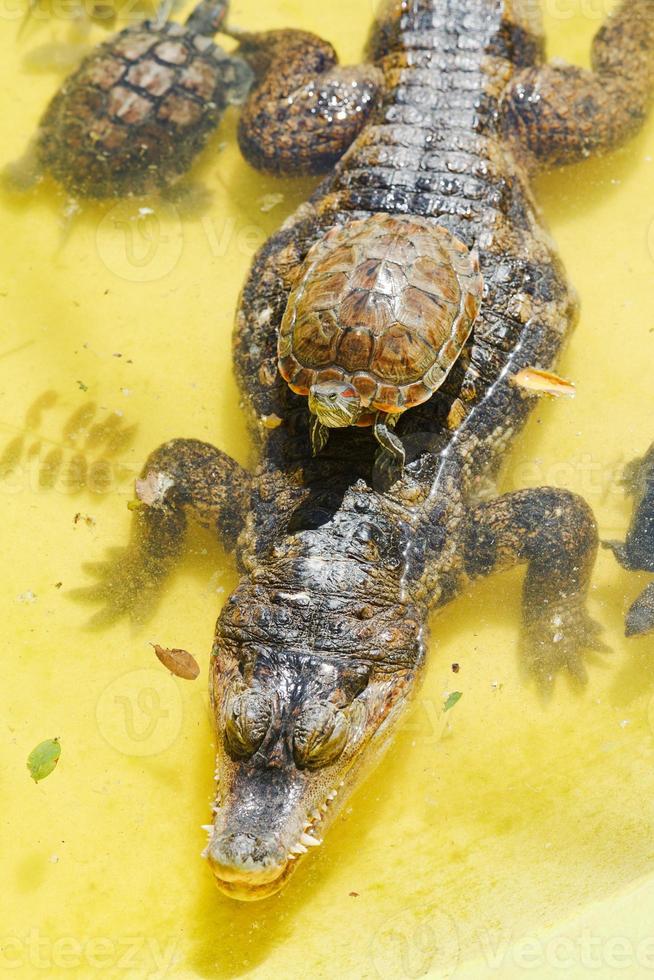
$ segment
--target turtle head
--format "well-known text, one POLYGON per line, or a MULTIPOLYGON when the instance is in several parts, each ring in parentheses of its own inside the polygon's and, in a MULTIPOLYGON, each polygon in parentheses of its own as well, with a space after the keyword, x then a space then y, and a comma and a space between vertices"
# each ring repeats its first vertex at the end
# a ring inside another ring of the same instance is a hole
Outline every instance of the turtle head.
POLYGON ((356 424, 362 412, 362 405, 358 392, 350 385, 339 382, 328 382, 313 385, 309 392, 309 406, 311 413, 317 417, 321 424, 329 428, 343 428, 356 424))
POLYGON ((229 3, 225 0, 200 0, 187 19, 186 26, 195 33, 210 37, 222 30, 229 11, 229 3))

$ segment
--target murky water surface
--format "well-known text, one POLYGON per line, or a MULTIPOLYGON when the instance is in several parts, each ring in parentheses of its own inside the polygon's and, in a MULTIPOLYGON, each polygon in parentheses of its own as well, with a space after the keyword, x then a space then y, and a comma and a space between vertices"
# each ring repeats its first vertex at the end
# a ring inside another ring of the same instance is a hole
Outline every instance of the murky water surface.
MULTIPOLYGON (((215 616, 236 578, 229 559, 203 537, 193 538, 190 555, 146 625, 87 628, 94 607, 72 601, 71 590, 95 581, 83 563, 103 561, 127 539, 132 480, 149 451, 172 436, 199 436, 247 463, 250 454, 230 362, 230 337, 237 295, 254 251, 306 195, 312 183, 266 179, 249 170, 237 153, 231 115, 193 173, 212 198, 194 217, 155 202, 91 206, 67 222, 64 199, 51 186, 23 199, 1 198, 0 438, 4 581, 0 596, 5 650, 1 698, 3 915, 0 927, 0 963, 16 975, 217 978, 241 976, 476 977, 555 976, 567 964, 568 975, 614 976, 615 962, 644 977, 654 965, 646 901, 623 893, 650 872, 654 850, 654 639, 623 640, 622 616, 647 579, 621 571, 606 551, 599 555, 590 608, 603 625, 611 653, 590 663, 590 684, 580 696, 563 680, 545 705, 518 671, 521 572, 492 579, 458 602, 434 623, 430 670, 420 698, 381 767, 359 791, 323 846, 279 898, 248 907, 221 898, 200 858, 212 787, 212 739, 205 680, 215 616), (170 678, 153 658, 149 640, 194 651, 204 675, 196 684, 170 678), (60 736, 63 752, 57 772, 37 786, 29 778, 24 761, 37 741, 60 736), (464 695, 443 720, 443 697, 455 689, 464 695)), ((559 368, 579 386, 576 401, 542 403, 506 463, 504 489, 551 484, 582 492, 597 514, 603 537, 623 537, 630 509, 617 482, 624 464, 645 450, 654 437, 652 414, 654 235, 654 123, 624 152, 539 181, 538 193, 584 307, 580 326, 559 368)), ((20 155, 47 101, 82 46, 102 39, 107 29, 75 23, 72 8, 38 9, 18 40, 18 11, 5 2, 2 23, 2 162, 20 155)), ((358 59, 373 9, 369 0, 334 0, 328 5, 238 0, 233 20, 244 25, 303 26, 334 39, 345 61, 358 59)), ((583 63, 606 2, 547 4, 551 54, 583 63)))

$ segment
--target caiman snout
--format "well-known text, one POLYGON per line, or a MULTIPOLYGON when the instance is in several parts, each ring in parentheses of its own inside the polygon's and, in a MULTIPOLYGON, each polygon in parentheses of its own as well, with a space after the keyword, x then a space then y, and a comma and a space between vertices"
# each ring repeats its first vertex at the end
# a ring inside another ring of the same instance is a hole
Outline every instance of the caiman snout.
POLYGON ((227 834, 218 839, 212 850, 216 858, 224 864, 237 867, 241 866, 256 865, 279 864, 285 860, 286 854, 284 849, 254 835, 243 833, 227 834))
POLYGON ((257 900, 273 894, 280 888, 290 870, 286 850, 280 843, 248 833, 233 833, 213 837, 207 849, 207 856, 218 885, 222 891, 234 898, 245 900, 257 900))

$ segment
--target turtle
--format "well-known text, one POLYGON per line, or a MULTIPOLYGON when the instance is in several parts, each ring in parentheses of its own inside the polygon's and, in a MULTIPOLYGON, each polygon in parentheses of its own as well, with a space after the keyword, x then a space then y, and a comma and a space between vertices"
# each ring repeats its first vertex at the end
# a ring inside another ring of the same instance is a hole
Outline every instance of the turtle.
POLYGON ((95 199, 141 195, 164 190, 184 175, 218 123, 228 103, 243 103, 255 76, 244 60, 226 53, 212 41, 212 36, 220 30, 227 13, 227 0, 203 0, 192 12, 184 25, 157 18, 133 24, 94 48, 54 96, 41 119, 35 145, 36 163, 42 171, 47 171, 75 197, 95 199))
POLYGON ((404 446, 394 430, 401 413, 428 400, 442 384, 465 345, 481 308, 483 285, 478 253, 433 219, 380 213, 339 225, 312 246, 292 282, 278 337, 278 367, 281 375, 295 393, 307 397, 311 415, 310 432, 314 456, 326 446, 330 429, 351 426, 372 426, 381 448, 381 465, 404 467, 404 446))

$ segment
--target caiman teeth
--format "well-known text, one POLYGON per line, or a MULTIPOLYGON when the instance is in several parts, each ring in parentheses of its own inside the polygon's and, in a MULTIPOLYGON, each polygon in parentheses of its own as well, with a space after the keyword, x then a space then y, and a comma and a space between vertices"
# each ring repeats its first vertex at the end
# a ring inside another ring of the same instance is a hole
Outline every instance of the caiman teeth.
POLYGON ((322 845, 322 839, 314 835, 325 814, 328 810, 330 803, 335 799, 338 794, 338 788, 330 791, 323 802, 309 814, 303 825, 303 830, 298 842, 297 842, 289 849, 288 858, 294 861, 296 856, 307 853, 309 847, 316 847, 322 845))

